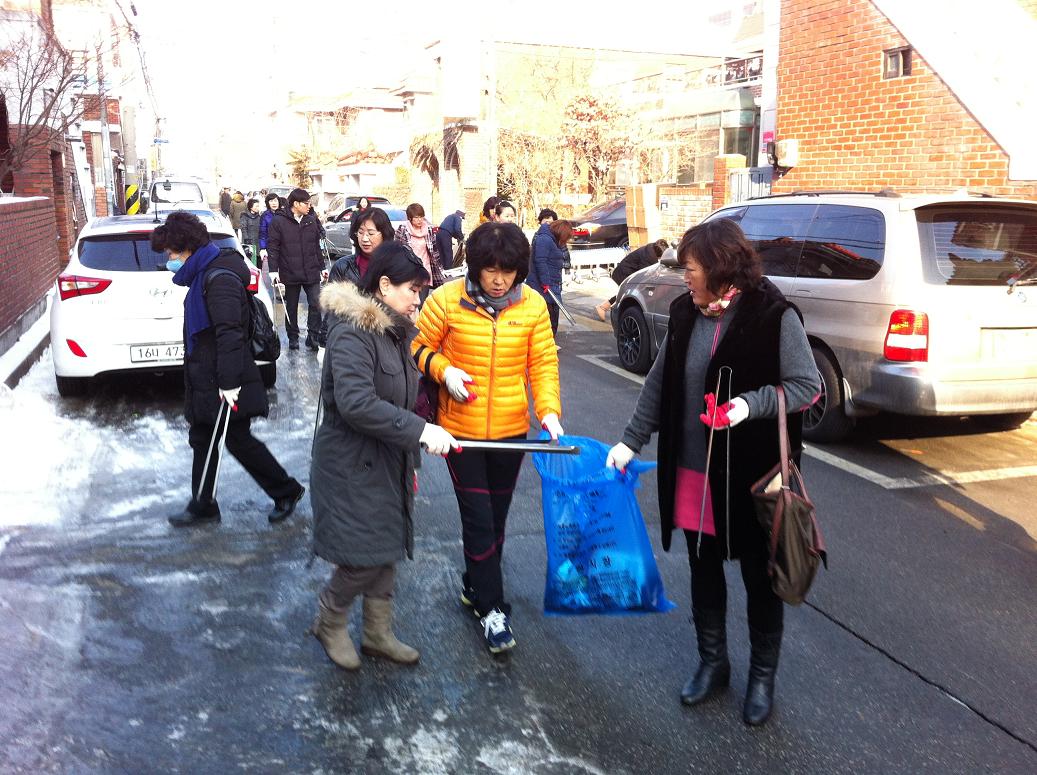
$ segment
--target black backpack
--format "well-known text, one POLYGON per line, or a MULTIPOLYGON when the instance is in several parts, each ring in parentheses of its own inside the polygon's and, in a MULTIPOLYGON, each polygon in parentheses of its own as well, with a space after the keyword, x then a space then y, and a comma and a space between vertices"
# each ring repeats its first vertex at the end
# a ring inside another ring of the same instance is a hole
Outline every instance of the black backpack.
MULTIPOLYGON (((249 333, 249 341, 253 358, 258 361, 275 362, 281 353, 281 343, 273 322, 266 308, 256 295, 251 293, 246 288, 245 292, 250 311, 249 333)), ((217 268, 208 273, 205 279, 205 285, 206 291, 212 278, 220 274, 227 274, 233 276, 240 281, 238 275, 229 269, 217 268)))

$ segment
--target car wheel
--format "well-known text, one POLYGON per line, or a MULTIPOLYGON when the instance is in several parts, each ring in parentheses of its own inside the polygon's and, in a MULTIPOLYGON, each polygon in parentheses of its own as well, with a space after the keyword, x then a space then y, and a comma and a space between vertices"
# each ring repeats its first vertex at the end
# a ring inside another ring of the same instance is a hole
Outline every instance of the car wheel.
POLYGON ((64 398, 79 397, 85 395, 87 392, 89 382, 88 378, 66 377, 55 375, 56 384, 59 395, 64 398))
POLYGON ((828 355, 818 348, 811 348, 820 380, 820 393, 818 399, 803 414, 803 437, 810 441, 822 443, 836 442, 844 438, 853 428, 853 420, 845 415, 841 384, 837 370, 828 355))
POLYGON ((267 363, 258 366, 260 372, 261 378, 265 387, 268 388, 274 387, 276 382, 276 363, 267 363))
POLYGON ((984 425, 992 430, 1003 431, 1013 430, 1018 428, 1032 416, 1033 412, 1029 411, 1010 413, 991 415, 986 415, 979 418, 984 425))
POLYGON ((621 311, 617 327, 617 345, 620 362, 624 368, 635 373, 646 374, 651 365, 651 346, 649 330, 642 312, 637 306, 630 305, 621 311))

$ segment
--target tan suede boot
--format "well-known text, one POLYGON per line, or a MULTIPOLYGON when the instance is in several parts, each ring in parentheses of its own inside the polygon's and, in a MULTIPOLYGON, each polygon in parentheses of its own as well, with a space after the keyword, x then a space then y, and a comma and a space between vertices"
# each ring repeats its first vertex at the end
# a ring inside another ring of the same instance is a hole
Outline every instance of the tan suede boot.
POLYGON ((363 602, 363 622, 362 653, 366 655, 382 657, 401 664, 416 664, 421 656, 417 650, 399 641, 392 631, 392 601, 388 598, 374 598, 365 596, 363 602))
POLYGON ((344 669, 353 671, 360 668, 360 660, 347 629, 348 621, 348 612, 335 612, 326 607, 323 601, 319 601, 319 612, 312 625, 310 631, 321 643, 332 662, 344 669))
POLYGON ((602 322, 607 322, 607 314, 612 306, 608 299, 595 307, 597 315, 602 322))

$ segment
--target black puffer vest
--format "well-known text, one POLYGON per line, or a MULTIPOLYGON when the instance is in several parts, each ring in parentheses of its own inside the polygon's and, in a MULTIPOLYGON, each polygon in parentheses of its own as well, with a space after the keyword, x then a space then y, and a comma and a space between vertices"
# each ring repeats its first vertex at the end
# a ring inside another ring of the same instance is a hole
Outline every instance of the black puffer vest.
MULTIPOLYGON (((749 488, 779 461, 777 418, 749 419, 729 431, 715 433, 709 477, 717 541, 723 555, 730 559, 766 549, 766 536, 756 517, 749 488), (730 433, 730 505, 727 501, 727 438, 730 433)), ((727 401, 729 380, 731 397, 769 385, 780 385, 780 319, 791 305, 776 286, 764 278, 757 288, 744 291, 734 309, 734 316, 708 365, 705 393, 714 391, 723 366, 723 373, 717 401, 727 401)), ((693 328, 702 316, 687 293, 671 303, 663 377, 663 405, 658 444, 658 489, 663 548, 668 552, 674 527, 674 497, 683 426, 690 421, 700 425, 708 443, 709 429, 697 419, 684 416, 685 401, 677 398, 685 394, 684 377, 688 346, 693 328)), ((801 448, 802 412, 787 416, 791 451, 798 463, 801 448)))

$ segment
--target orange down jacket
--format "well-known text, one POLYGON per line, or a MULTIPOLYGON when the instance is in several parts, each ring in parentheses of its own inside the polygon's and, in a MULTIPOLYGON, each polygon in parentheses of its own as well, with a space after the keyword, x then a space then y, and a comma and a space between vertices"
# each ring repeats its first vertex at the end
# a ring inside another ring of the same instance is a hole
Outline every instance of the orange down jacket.
POLYGON ((530 428, 527 384, 531 384, 535 411, 538 421, 551 412, 561 416, 558 359, 546 304, 540 294, 523 284, 520 301, 501 311, 496 319, 475 304, 466 292, 462 278, 444 284, 430 294, 422 308, 417 325, 419 330, 412 347, 419 369, 440 384, 438 423, 455 437, 474 439, 496 439, 527 434, 530 428), (469 403, 458 402, 451 397, 444 384, 444 371, 450 366, 461 368, 475 380, 468 388, 478 396, 469 403))

